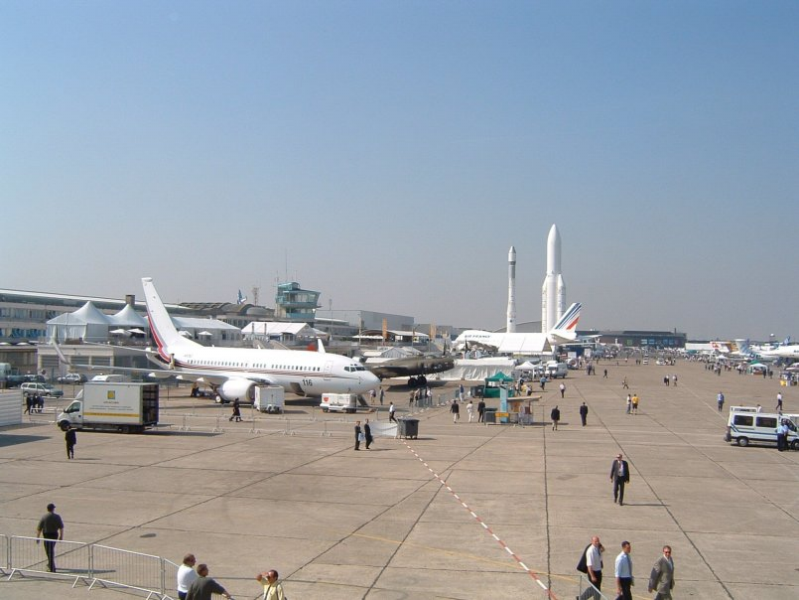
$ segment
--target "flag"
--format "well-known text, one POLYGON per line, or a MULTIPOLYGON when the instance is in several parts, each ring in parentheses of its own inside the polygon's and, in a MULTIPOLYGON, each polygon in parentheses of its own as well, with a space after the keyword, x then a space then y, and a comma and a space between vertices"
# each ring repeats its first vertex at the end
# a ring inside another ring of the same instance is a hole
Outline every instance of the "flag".
POLYGON ((240 289, 238 291, 237 300, 237 304, 242 305, 240 304, 244 304, 247 300, 247 299, 242 293, 240 289))

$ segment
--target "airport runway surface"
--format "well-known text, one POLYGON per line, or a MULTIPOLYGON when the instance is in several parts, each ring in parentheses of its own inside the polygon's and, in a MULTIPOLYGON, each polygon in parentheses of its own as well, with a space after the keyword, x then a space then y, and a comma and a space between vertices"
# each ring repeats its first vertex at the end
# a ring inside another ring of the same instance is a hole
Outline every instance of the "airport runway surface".
MULTIPOLYGON (((534 413, 538 422, 557 403, 563 414, 559 432, 542 423, 529 427, 468 424, 464 407, 457 425, 445 407, 420 412, 419 440, 378 439, 371 451, 353 451, 353 421, 376 415, 323 415, 309 406, 289 404, 287 417, 263 416, 251 423, 249 409, 243 409, 244 423, 228 423, 230 408, 163 392, 163 421, 173 428, 139 436, 80 432, 74 461, 66 460, 62 433, 52 424, 32 424, 0 431, 0 533, 31 536, 47 502, 54 502, 66 523, 66 538, 161 555, 177 563, 191 551, 236 598, 255 598, 260 592, 253 575, 270 567, 279 571, 290 599, 393 600, 419 597, 449 599, 575 597, 579 554, 595 534, 606 547, 604 592, 613 599, 612 566, 622 540, 631 541, 635 577, 634 598, 652 598, 645 588, 650 569, 665 543, 673 547, 676 570, 675 598, 772 600, 799 597, 799 452, 778 452, 772 447, 735 447, 723 441, 728 406, 760 403, 769 411, 782 390, 787 412, 799 412, 799 389, 779 387, 779 381, 727 373, 715 376, 700 364, 681 362, 675 367, 602 362, 596 376, 570 371, 565 400, 551 383, 534 413), (614 504, 608 470, 618 451, 630 461, 631 477, 623 507, 614 504), (638 415, 626 415, 622 377, 641 398, 638 415), (583 400, 589 405, 588 427, 581 427, 577 408, 583 400), (718 390, 727 396, 724 416, 715 409, 718 390), (677 387, 662 384, 665 373, 678 375, 677 387)), ((74 590, 67 583, 22 581, 0 582, 0 595, 13 598, 110 596, 119 592, 74 590)), ((386 397, 406 410, 408 392, 394 387, 386 397)), ((455 385, 436 388, 436 398, 453 396, 455 385)))

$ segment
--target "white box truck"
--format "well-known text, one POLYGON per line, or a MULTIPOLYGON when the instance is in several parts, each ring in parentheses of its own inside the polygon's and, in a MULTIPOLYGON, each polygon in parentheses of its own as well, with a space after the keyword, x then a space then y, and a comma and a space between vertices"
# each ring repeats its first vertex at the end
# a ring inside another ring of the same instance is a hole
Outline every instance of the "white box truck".
POLYGON ((334 393, 326 393, 322 395, 320 406, 323 412, 338 412, 355 413, 357 409, 358 396, 354 394, 334 393))
POLYGON ((118 431, 124 433, 142 433, 144 429, 157 425, 159 417, 159 385, 151 383, 96 382, 87 382, 78 396, 57 418, 56 423, 64 431, 70 428, 118 431))
POLYGON ((255 386, 254 391, 254 396, 253 405, 254 409, 264 413, 282 413, 284 410, 285 396, 285 391, 283 387, 279 386, 255 386))

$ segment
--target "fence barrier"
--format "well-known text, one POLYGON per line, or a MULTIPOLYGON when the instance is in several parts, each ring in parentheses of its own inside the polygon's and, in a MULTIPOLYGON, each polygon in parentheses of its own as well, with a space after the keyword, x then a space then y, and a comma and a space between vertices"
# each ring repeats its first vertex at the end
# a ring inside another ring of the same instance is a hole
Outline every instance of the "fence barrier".
MULTIPOLYGON (((608 600, 608 598, 599 590, 595 587, 585 575, 581 574, 579 578, 577 598, 580 600, 608 600)), ((615 579, 609 578, 606 580, 615 585, 615 579)))
POLYGON ((174 587, 178 565, 164 558, 97 544, 63 540, 46 540, 38 538, 21 536, 9 536, 0 534, 0 571, 10 579, 16 574, 44 574, 74 579, 73 588, 81 581, 91 588, 97 585, 104 587, 121 587, 146 593, 148 598, 159 598, 163 600, 171 600, 178 596, 174 587))

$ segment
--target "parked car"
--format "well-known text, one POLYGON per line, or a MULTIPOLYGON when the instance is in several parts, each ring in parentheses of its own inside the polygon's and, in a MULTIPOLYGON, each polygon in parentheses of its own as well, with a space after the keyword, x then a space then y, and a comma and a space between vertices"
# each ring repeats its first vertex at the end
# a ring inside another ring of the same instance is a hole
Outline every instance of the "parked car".
POLYGON ((79 384, 83 383, 87 381, 87 376, 83 374, 75 373, 68 373, 64 375, 57 378, 57 382, 63 384, 79 384))
POLYGON ((53 388, 51 385, 37 382, 25 382, 20 385, 23 395, 37 395, 53 397, 62 397, 64 394, 62 390, 53 388))

